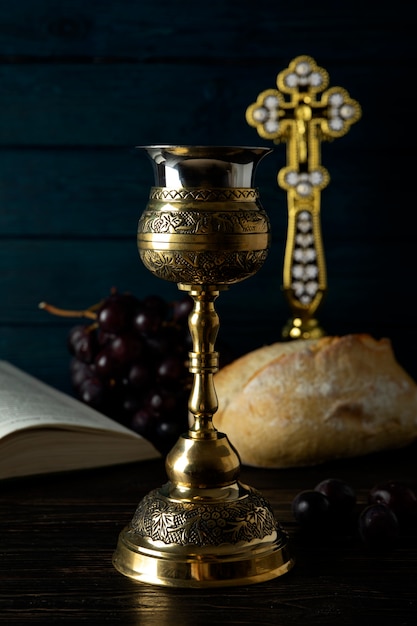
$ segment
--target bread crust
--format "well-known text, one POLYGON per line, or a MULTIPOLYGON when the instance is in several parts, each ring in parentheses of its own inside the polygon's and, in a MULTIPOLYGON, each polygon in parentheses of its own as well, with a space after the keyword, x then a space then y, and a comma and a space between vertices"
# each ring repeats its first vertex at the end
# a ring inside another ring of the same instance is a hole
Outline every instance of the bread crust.
POLYGON ((264 347, 247 354, 221 369, 214 379, 220 407, 214 417, 215 428, 226 433, 239 453, 242 463, 251 466, 280 468, 315 465, 334 459, 353 457, 391 448, 398 448, 410 443, 417 438, 417 385, 396 360, 390 340, 386 338, 377 340, 367 334, 352 334, 303 341, 280 342, 264 347))

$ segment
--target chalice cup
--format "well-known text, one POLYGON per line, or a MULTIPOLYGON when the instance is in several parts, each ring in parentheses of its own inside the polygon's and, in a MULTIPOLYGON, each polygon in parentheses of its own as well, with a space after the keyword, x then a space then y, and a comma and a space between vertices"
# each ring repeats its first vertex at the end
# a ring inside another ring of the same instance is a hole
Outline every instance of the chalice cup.
POLYGON ((141 147, 152 161, 156 183, 151 189, 148 204, 139 220, 137 239, 140 256, 145 266, 159 278, 177 283, 178 288, 192 295, 194 305, 189 317, 189 328, 193 343, 189 358, 189 368, 194 377, 189 399, 190 427, 178 440, 165 459, 167 482, 144 497, 139 503, 131 523, 121 531, 113 558, 114 567, 124 575, 141 582, 174 587, 205 587, 243 585, 265 581, 286 573, 293 565, 286 533, 276 519, 269 504, 259 491, 240 482, 241 459, 226 434, 217 431, 212 421, 218 405, 213 375, 218 371, 219 353, 214 349, 220 321, 214 306, 219 293, 233 284, 253 276, 263 266, 270 242, 270 223, 253 182, 257 164, 271 149, 259 147, 153 145, 141 147))

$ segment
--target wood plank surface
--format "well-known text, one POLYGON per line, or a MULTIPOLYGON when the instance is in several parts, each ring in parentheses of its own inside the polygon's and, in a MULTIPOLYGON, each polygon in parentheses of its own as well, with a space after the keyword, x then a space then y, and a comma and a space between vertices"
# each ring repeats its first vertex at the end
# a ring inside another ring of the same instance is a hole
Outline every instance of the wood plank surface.
MULTIPOLYGON (((244 63, 226 71, 223 63, 213 65, 179 60, 175 66, 164 61, 153 64, 96 64, 82 63, 46 64, 40 63, 0 65, 0 96, 4 118, 0 128, 0 144, 15 146, 41 145, 48 146, 66 145, 127 146, 154 143, 192 143, 228 145, 257 145, 260 140, 255 130, 246 124, 245 109, 256 100, 259 92, 275 86, 277 72, 289 65, 288 63, 248 68, 244 63)), ((370 91, 367 67, 354 64, 346 67, 340 79, 353 98, 360 99, 368 115, 379 107, 380 93, 370 91)), ((371 115, 366 130, 358 125, 342 140, 345 145, 366 140, 380 147, 384 145, 377 119, 371 115)), ((387 70, 380 67, 372 82, 382 82, 387 70)), ((399 142, 407 131, 406 125, 400 124, 396 137, 399 142)), ((332 81, 333 86, 339 84, 337 74, 332 81)), ((413 68, 401 68, 401 74, 413 68)))
POLYGON ((147 625, 172 624, 209 626, 213 622, 235 626, 252 625, 273 626, 280 624, 346 625, 372 623, 388 618, 394 624, 413 626, 417 615, 415 584, 417 553, 417 536, 414 528, 403 534, 397 549, 372 553, 362 545, 354 529, 345 534, 307 536, 300 532, 291 514, 291 502, 298 492, 312 487, 322 479, 335 476, 347 481, 357 492, 357 513, 365 506, 369 489, 377 482, 390 478, 404 480, 413 488, 417 487, 415 448, 377 454, 355 459, 332 462, 319 467, 282 470, 266 470, 242 467, 241 480, 260 490, 270 502, 276 516, 290 535, 291 547, 296 563, 292 571, 284 576, 261 584, 219 589, 174 589, 138 584, 116 572, 111 563, 119 532, 131 519, 139 501, 148 491, 162 484, 166 478, 162 460, 70 474, 3 481, 0 496, 1 563, 0 622, 9 625, 60 623, 147 625))
POLYGON ((319 5, 303 0, 298 1, 296 8, 289 3, 270 0, 260 0, 255 4, 242 0, 213 0, 200 6, 197 14, 193 0, 184 0, 180 3, 174 3, 169 0, 159 0, 157 8, 152 0, 143 0, 138 4, 125 0, 120 0, 116 3, 105 0, 60 0, 56 2, 32 0, 11 4, 2 0, 2 27, 0 35, 2 54, 9 58, 38 56, 47 59, 62 56, 76 56, 83 60, 107 58, 148 61, 155 58, 170 59, 187 58, 251 60, 255 57, 268 58, 271 48, 279 60, 315 49, 322 58, 337 65, 362 54, 364 59, 372 57, 388 62, 409 51, 409 37, 414 31, 415 17, 410 4, 401 0, 394 5, 384 2, 378 4, 378 10, 371 4, 352 1, 343 13, 330 0, 323 0, 319 5))

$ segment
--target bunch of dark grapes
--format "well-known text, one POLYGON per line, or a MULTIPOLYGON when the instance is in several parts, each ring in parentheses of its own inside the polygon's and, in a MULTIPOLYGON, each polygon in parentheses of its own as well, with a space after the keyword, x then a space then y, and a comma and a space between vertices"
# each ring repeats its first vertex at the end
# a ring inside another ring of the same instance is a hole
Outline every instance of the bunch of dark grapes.
MULTIPOLYGON (((120 293, 114 290, 100 303, 80 313, 90 321, 72 326, 68 336, 68 349, 72 357, 70 368, 71 380, 75 395, 83 402, 147 438, 163 454, 167 453, 180 435, 188 429, 188 401, 192 382, 188 369, 188 352, 191 346, 188 325, 188 317, 192 309, 192 299, 188 296, 170 303, 155 294, 140 299, 129 293, 120 293)), ((41 307, 53 313, 70 316, 74 312, 62 310, 42 302, 41 307)))
POLYGON ((355 490, 343 480, 328 477, 313 488, 299 492, 292 501, 292 512, 301 529, 315 532, 319 530, 329 536, 340 532, 356 534, 365 546, 372 550, 388 550, 396 547, 402 532, 416 527, 417 519, 417 496, 411 487, 400 481, 390 480, 376 484, 369 490, 366 502, 358 511, 354 509, 357 502, 355 490))

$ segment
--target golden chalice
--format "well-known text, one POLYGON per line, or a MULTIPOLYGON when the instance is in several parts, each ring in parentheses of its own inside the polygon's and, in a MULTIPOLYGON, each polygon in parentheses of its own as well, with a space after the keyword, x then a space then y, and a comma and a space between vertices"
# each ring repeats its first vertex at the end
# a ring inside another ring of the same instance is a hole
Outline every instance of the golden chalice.
POLYGON ((156 182, 138 225, 138 249, 144 265, 159 278, 175 282, 181 290, 187 291, 195 301, 188 321, 194 348, 189 355, 193 383, 188 407, 194 423, 178 440, 166 458, 167 483, 149 493, 139 504, 131 522, 120 534, 113 560, 115 568, 125 575, 141 582, 179 587, 208 587, 256 583, 280 576, 292 568, 293 560, 289 553, 287 535, 276 520, 268 503, 258 491, 239 482, 240 459, 226 435, 216 430, 212 419, 218 407, 213 376, 218 369, 219 355, 214 349, 220 322, 214 304, 220 291, 255 274, 263 266, 270 241, 270 226, 268 216, 260 204, 258 190, 252 186, 257 163, 272 150, 260 147, 241 147, 156 145, 142 148, 152 160, 156 182))

